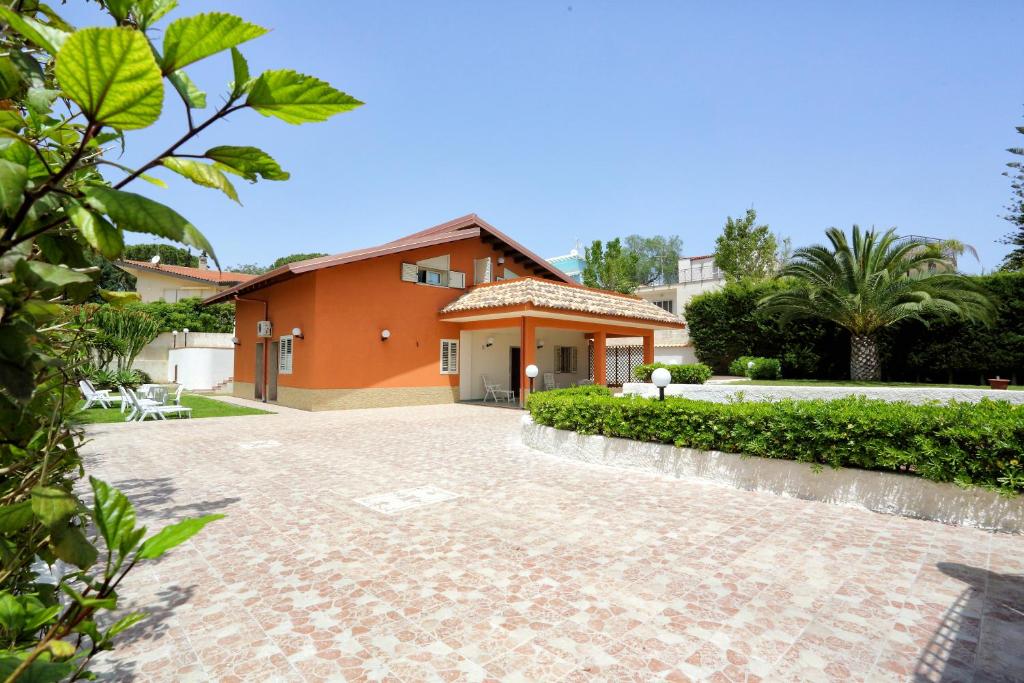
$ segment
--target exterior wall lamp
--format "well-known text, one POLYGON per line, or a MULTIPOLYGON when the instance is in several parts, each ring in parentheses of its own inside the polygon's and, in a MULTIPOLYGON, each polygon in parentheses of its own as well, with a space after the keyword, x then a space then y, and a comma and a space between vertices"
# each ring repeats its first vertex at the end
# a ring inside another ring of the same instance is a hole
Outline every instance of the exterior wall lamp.
POLYGON ((293 337, 300 339, 304 339, 304 335, 301 329, 302 328, 294 327, 291 332, 293 337))
POLYGON ((538 339, 536 343, 536 349, 540 349, 544 348, 545 343, 542 339, 538 339))
POLYGON ((189 330, 188 328, 183 328, 182 332, 183 332, 184 339, 183 343, 183 347, 187 347, 187 342, 188 338, 189 330))
POLYGON ((231 341, 234 346, 239 346, 242 344, 241 343, 240 339, 236 336, 232 337, 231 341))
POLYGON ((534 379, 538 376, 539 372, 539 368, 534 364, 530 364, 525 368, 525 373, 529 380, 530 384, 530 393, 532 394, 534 390, 534 379))
POLYGON ((391 330, 384 328, 386 329, 382 329, 380 333, 380 337, 382 341, 386 341, 390 338, 391 334, 391 330))
POLYGON ((659 400, 664 401, 665 395, 665 389, 671 381, 671 374, 669 370, 665 368, 656 368, 651 375, 652 382, 659 388, 659 400))
POLYGON ((494 344, 494 338, 492 337, 488 337, 485 342, 484 348, 489 348, 493 346, 494 344))

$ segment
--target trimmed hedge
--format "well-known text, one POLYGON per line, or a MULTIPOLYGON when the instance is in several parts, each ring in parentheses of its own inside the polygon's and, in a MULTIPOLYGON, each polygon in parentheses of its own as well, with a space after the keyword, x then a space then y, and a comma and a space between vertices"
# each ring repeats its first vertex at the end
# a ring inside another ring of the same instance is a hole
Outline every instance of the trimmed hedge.
POLYGON ((642 364, 634 368, 634 377, 641 382, 650 382, 653 371, 658 368, 665 368, 669 370, 672 384, 704 384, 712 375, 711 368, 703 364, 667 364, 657 362, 649 364, 642 364))
POLYGON ((733 375, 745 376, 751 379, 778 380, 782 378, 781 362, 777 359, 752 356, 741 356, 729 364, 729 372, 733 375))
POLYGON ((839 400, 716 403, 671 397, 663 401, 638 397, 616 397, 574 394, 556 390, 530 395, 527 406, 534 420, 539 424, 572 431, 671 444, 678 446, 830 465, 915 474, 934 481, 983 486, 1008 493, 1024 491, 1024 407, 985 399, 978 403, 912 405, 853 397, 839 400))

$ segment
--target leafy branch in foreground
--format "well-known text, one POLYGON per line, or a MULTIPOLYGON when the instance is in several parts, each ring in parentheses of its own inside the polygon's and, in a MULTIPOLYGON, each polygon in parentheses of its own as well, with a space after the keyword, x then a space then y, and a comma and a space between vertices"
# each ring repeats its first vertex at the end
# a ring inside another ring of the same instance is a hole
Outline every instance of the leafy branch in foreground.
MULTIPOLYGON (((248 180, 286 180, 289 176, 267 152, 252 146, 218 146, 189 150, 196 137, 235 113, 249 109, 294 124, 321 121, 359 106, 361 102, 315 78, 289 70, 268 70, 253 77, 239 46, 266 33, 266 29, 229 14, 214 12, 179 18, 160 25, 177 4, 176 0, 108 0, 100 4, 113 18, 114 27, 73 28, 48 6, 34 1, 0 5, 0 473, 0 679, 46 681, 91 677, 88 663, 98 652, 112 648, 116 636, 142 618, 138 614, 101 618, 117 606, 120 581, 141 560, 153 559, 192 536, 217 515, 177 523, 147 538, 129 501, 113 487, 92 478, 94 506, 86 507, 78 497, 85 471, 78 451, 84 436, 73 420, 79 404, 76 383, 103 334, 92 307, 77 305, 92 298, 122 306, 131 296, 97 289, 99 265, 123 255, 126 232, 148 233, 214 254, 211 243, 196 226, 175 209, 125 188, 139 178, 166 187, 149 173, 163 169, 239 201, 229 173, 248 180), (154 125, 164 113, 165 91, 177 95, 184 107, 183 131, 157 155, 134 163, 122 162, 130 132, 154 125), (198 61, 230 51, 231 79, 220 106, 202 117, 208 98, 184 69, 198 61), (39 575, 37 558, 50 567, 49 577, 39 575), (105 170, 118 174, 108 181, 105 170)), ((122 349, 128 365, 135 345, 122 349)))

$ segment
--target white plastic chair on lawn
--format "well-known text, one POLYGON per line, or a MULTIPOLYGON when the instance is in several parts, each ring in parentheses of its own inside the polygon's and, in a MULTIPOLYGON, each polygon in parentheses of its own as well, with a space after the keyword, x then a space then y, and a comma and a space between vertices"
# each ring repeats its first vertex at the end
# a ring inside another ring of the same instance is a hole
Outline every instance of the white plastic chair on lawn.
POLYGON ((554 373, 550 372, 545 372, 547 373, 543 373, 543 390, 546 391, 551 390, 559 388, 556 383, 554 373))
POLYGON ((489 396, 493 396, 495 403, 497 403, 499 396, 503 397, 507 403, 511 403, 514 398, 514 392, 509 389, 505 389, 499 384, 491 382, 485 374, 481 376, 485 390, 484 402, 486 402, 489 396))
POLYGON ((172 399, 169 400, 168 405, 172 405, 181 406, 181 399, 183 392, 184 386, 179 384, 172 399))
POLYGON ((86 402, 82 409, 87 409, 97 404, 105 408, 111 408, 110 403, 120 402, 122 398, 109 395, 109 390, 96 390, 91 383, 86 380, 80 380, 79 384, 80 390, 86 402))
POLYGON ((154 401, 147 399, 139 399, 132 389, 126 388, 125 390, 136 408, 128 418, 129 422, 134 418, 138 421, 144 421, 147 417, 151 415, 158 420, 165 420, 167 415, 183 414, 191 418, 191 408, 183 406, 169 405, 162 405, 154 401))

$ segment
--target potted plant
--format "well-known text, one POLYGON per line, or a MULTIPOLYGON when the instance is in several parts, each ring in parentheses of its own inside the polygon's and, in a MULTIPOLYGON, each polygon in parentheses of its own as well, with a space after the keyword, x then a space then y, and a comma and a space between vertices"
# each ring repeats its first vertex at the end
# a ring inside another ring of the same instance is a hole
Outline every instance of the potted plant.
POLYGON ((990 385, 991 389, 1000 390, 1006 390, 1011 380, 1002 378, 997 375, 997 377, 988 380, 990 385))

